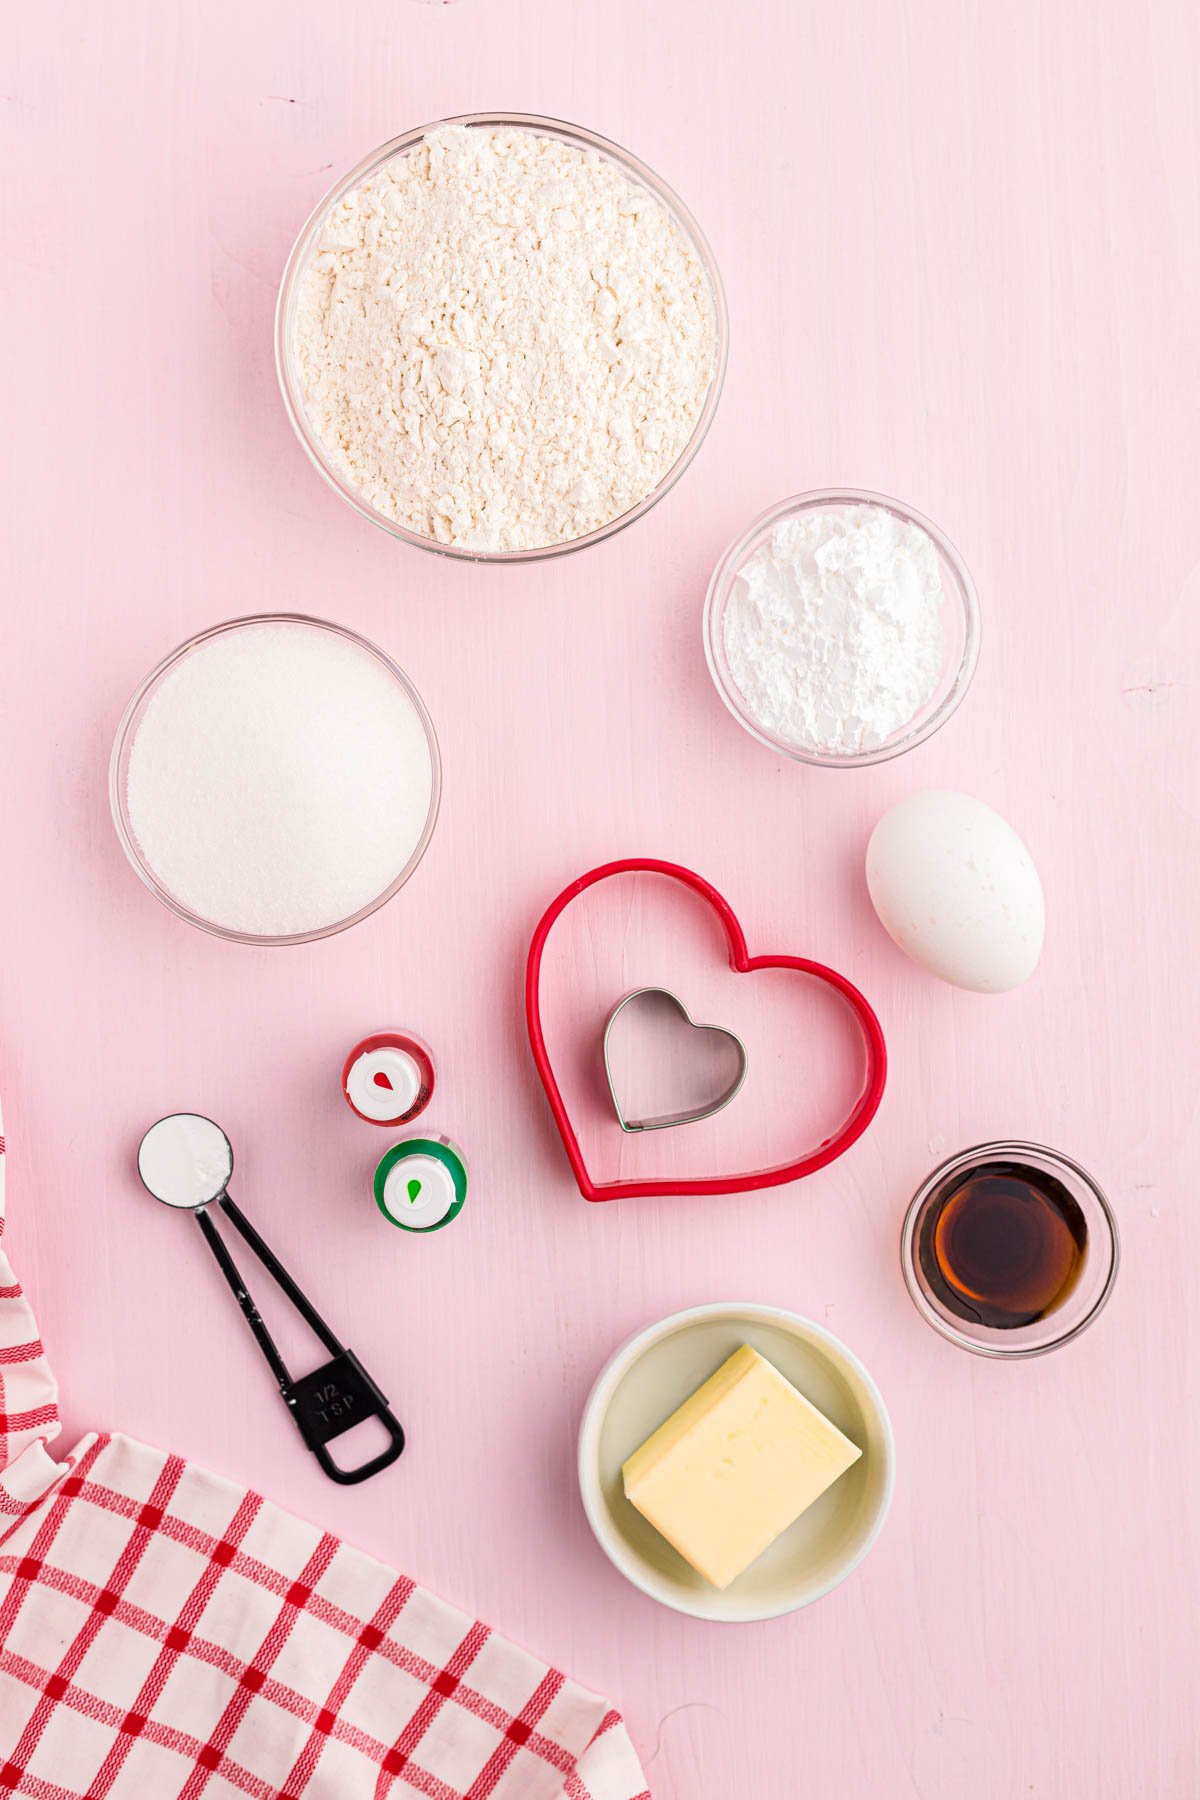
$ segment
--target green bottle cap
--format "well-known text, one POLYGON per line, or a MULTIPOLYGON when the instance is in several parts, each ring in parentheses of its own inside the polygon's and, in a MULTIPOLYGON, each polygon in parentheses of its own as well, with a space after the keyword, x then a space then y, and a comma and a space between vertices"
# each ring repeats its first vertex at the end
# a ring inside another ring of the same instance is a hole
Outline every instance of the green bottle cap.
POLYGON ((414 1137, 402 1140, 386 1152, 375 1170, 373 1188, 377 1206, 388 1222, 406 1231, 425 1232, 437 1230, 455 1218, 463 1206, 467 1190, 467 1168, 460 1150, 447 1138, 414 1137))

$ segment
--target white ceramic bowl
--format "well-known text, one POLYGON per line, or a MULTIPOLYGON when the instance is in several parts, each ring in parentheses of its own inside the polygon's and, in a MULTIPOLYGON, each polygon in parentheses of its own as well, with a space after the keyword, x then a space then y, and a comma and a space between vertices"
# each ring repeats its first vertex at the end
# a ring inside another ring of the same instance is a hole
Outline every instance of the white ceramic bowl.
POLYGON ((727 1623, 760 1620, 794 1611, 824 1596, 850 1574, 874 1543, 889 1508, 894 1482, 894 1447, 890 1422, 881 1395, 864 1367, 837 1338, 811 1321, 782 1309, 756 1304, 718 1303, 681 1311, 640 1332, 619 1349, 602 1371, 585 1406, 578 1445, 579 1480, 585 1511, 596 1538, 614 1566, 647 1595, 678 1611, 727 1623), (707 1584, 625 1498, 621 1475, 622 1462, 742 1343, 754 1347, 864 1451, 862 1457, 725 1591, 707 1584))

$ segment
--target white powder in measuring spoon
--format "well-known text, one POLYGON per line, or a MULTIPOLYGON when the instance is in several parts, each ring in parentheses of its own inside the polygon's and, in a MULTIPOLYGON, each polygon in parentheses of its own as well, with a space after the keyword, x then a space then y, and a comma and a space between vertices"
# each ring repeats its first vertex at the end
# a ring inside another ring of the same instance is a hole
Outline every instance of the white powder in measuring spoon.
POLYGON ((298 623, 251 623, 205 640, 168 671, 150 699, 135 735, 129 759, 127 796, 130 824, 144 859, 164 888, 192 913, 227 929, 265 937, 319 931, 354 914, 384 893, 409 861, 425 828, 433 792, 433 763, 424 724, 405 689, 371 652, 331 631, 298 623))
POLYGON ((649 495, 677 462, 697 425, 714 373, 716 334, 711 288, 698 252, 663 204, 608 157, 528 130, 441 126, 337 201, 322 224, 299 285, 291 333, 308 419, 334 467, 377 511, 423 537, 482 551, 513 551, 566 542, 609 523, 649 495))
POLYGON ((924 530, 877 505, 806 510, 783 519, 734 577, 724 616, 723 641, 729 673, 750 714, 765 730, 799 748, 849 755, 876 747, 913 721, 937 691, 944 663, 943 586, 936 546, 924 530))

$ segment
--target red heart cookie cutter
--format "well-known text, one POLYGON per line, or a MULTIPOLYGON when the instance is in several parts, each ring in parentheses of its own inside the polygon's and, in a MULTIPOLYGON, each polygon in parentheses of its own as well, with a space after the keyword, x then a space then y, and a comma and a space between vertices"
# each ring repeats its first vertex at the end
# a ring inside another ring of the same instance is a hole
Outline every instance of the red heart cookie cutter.
POLYGON ((750 956, 739 921, 726 900, 705 879, 681 865, 654 859, 627 859, 604 864, 570 883, 547 908, 534 933, 528 956, 526 976, 526 1015, 532 1054, 580 1192, 588 1202, 647 1195, 724 1194, 754 1191, 800 1179, 835 1160, 861 1136, 878 1109, 886 1081, 886 1048, 878 1018, 860 991, 840 973, 811 959, 781 955, 750 956), (806 1154, 784 1164, 739 1175, 596 1181, 590 1175, 551 1064, 541 1021, 540 980, 543 955, 550 932, 565 908, 584 891, 611 877, 632 873, 658 874, 678 882, 702 897, 717 915, 725 931, 731 968, 740 975, 773 968, 798 971, 826 983, 847 1002, 862 1034, 866 1053, 866 1076, 862 1092, 837 1132, 806 1154))

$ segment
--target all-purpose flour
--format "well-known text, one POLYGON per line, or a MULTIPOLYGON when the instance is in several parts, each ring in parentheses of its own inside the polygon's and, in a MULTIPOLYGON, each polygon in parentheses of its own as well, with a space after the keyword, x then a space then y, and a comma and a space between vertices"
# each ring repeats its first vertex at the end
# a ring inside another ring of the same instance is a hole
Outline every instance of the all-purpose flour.
POLYGON ((527 130, 443 126, 337 202, 324 222, 298 290, 293 341, 308 417, 330 460, 374 508, 412 531, 440 542, 492 552, 536 548, 582 536, 625 513, 659 485, 689 443, 715 371, 716 333, 710 287, 697 251, 662 204, 606 157, 527 130))
POLYGON ((936 546, 925 531, 878 506, 867 505, 801 512, 781 521, 740 570, 733 583, 724 616, 723 639, 728 671, 750 714, 767 731, 799 748, 849 754, 876 747, 915 718, 937 690, 944 658, 943 589, 936 546))
POLYGON ((322 930, 353 915, 385 892, 408 862, 424 831, 432 798, 433 765, 423 720, 396 678, 367 650, 324 629, 282 621, 242 625, 204 641, 166 674, 147 705, 131 746, 127 788, 129 819, 143 857, 164 888, 193 913, 227 929, 269 937, 322 930))

